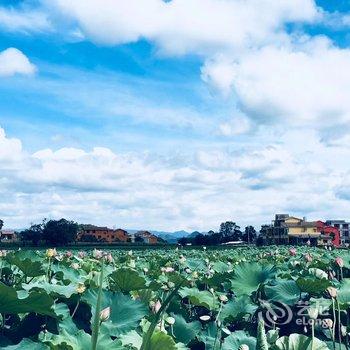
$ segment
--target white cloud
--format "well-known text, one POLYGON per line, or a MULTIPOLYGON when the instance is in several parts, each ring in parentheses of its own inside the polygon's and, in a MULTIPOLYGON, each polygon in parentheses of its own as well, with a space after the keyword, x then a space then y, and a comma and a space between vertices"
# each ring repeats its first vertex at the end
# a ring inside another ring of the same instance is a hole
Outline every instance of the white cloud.
POLYGON ((156 43, 162 51, 168 54, 201 53, 215 52, 219 49, 232 49, 243 48, 276 40, 280 36, 284 37, 283 28, 286 23, 293 22, 311 22, 316 20, 320 15, 318 10, 313 0, 250 0, 246 1, 234 0, 174 0, 167 2, 160 0, 133 0, 125 2, 109 0, 79 0, 73 1, 63 0, 45 1, 46 5, 56 13, 62 13, 65 18, 70 17, 79 27, 85 36, 96 42, 111 45, 137 41, 143 38, 156 43))
POLYGON ((16 74, 33 75, 36 71, 36 66, 30 62, 28 58, 19 50, 15 48, 8 48, 0 53, 0 76, 10 76, 16 74))
POLYGON ((51 26, 48 20, 47 16, 44 12, 36 11, 25 9, 18 9, 12 8, 0 7, 0 28, 7 31, 14 32, 22 32, 26 33, 51 30, 51 26))
POLYGON ((171 157, 161 158, 154 153, 117 153, 107 148, 96 148, 85 150, 76 148, 44 149, 31 154, 23 150, 19 140, 6 137, 4 131, 0 128, 0 217, 4 219, 7 226, 22 227, 34 220, 40 220, 44 217, 65 217, 79 221, 130 228, 176 229, 203 230, 217 227, 222 220, 234 219, 243 225, 250 223, 257 224, 268 222, 276 211, 291 212, 296 215, 306 214, 311 218, 341 217, 346 215, 350 204, 343 189, 348 177, 349 165, 341 160, 350 157, 349 144, 338 147, 327 147, 319 141, 316 134, 306 130, 295 130, 287 133, 278 142, 274 141, 256 147, 244 146, 234 151, 217 148, 210 151, 193 152, 193 158, 183 157, 174 161, 171 157), (291 139, 299 146, 307 138, 308 142, 304 142, 304 147, 294 148, 291 139))
POLYGON ((348 97, 350 93, 350 50, 334 47, 327 40, 319 39, 317 40, 309 40, 301 45, 281 47, 268 46, 257 50, 253 50, 228 64, 227 57, 223 60, 217 59, 208 61, 203 69, 203 75, 207 81, 220 88, 226 93, 229 88, 233 91, 240 107, 244 112, 258 121, 277 120, 290 125, 311 124, 324 127, 331 126, 335 123, 350 123, 350 101, 348 97), (221 68, 225 73, 221 75, 221 68))

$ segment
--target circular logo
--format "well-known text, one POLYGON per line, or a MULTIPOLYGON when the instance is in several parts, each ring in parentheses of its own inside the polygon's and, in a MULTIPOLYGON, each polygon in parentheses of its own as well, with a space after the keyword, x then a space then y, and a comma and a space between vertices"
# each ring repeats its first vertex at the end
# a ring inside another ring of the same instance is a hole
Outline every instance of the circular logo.
POLYGON ((259 319, 264 319, 265 325, 271 328, 278 326, 284 325, 290 323, 293 317, 293 312, 289 306, 285 304, 280 302, 272 303, 263 302, 264 310, 259 312, 258 315, 259 319))

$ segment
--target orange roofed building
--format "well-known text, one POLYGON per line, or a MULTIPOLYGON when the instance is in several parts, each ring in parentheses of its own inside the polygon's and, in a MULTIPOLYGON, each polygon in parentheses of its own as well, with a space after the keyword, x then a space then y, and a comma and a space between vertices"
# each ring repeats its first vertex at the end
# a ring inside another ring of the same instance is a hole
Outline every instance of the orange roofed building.
POLYGON ((130 238, 128 234, 125 230, 119 228, 115 230, 107 227, 101 227, 93 225, 81 225, 81 229, 77 236, 77 241, 94 241, 110 243, 117 242, 127 242, 130 238))

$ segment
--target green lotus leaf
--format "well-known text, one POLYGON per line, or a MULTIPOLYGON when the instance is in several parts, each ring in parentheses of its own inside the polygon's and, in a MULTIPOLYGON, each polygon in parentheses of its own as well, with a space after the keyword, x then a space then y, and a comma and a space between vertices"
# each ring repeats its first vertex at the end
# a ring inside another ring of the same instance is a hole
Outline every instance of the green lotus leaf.
POLYGON ((292 280, 278 280, 275 285, 271 286, 266 286, 265 291, 267 296, 270 300, 280 302, 289 305, 293 305, 299 300, 301 292, 296 282, 292 280))
POLYGON ((261 285, 266 283, 270 280, 273 279, 276 274, 276 268, 271 265, 266 265, 255 263, 243 263, 235 267, 234 272, 234 276, 231 280, 232 288, 236 295, 250 295, 258 289, 261 285))
POLYGON ((20 257, 16 254, 9 254, 6 256, 6 260, 12 265, 16 266, 22 271, 25 276, 30 277, 35 277, 43 275, 47 272, 43 269, 43 265, 42 262, 38 261, 33 261, 29 258, 28 257, 21 260, 20 257))
POLYGON ((325 350, 329 350, 327 344, 320 340, 316 338, 314 338, 314 344, 313 349, 312 348, 312 338, 304 335, 298 334, 292 334, 288 336, 284 336, 280 338, 276 341, 276 349, 281 350, 325 350))
POLYGON ((155 332, 152 336, 150 342, 149 348, 144 350, 177 350, 176 344, 172 338, 168 335, 162 332, 155 332))
POLYGON ((345 305, 350 306, 350 279, 348 278, 344 278, 346 279, 343 279, 338 290, 337 295, 339 303, 345 305))
POLYGON ((66 285, 62 285, 49 283, 45 281, 36 281, 38 282, 34 282, 27 284, 23 284, 23 289, 28 290, 43 290, 47 292, 47 294, 55 296, 63 296, 67 298, 69 298, 74 294, 76 293, 76 288, 77 286, 72 284, 66 285))
POLYGON ((134 330, 131 331, 121 336, 120 339, 123 345, 126 346, 132 346, 133 348, 140 349, 143 340, 141 335, 139 334, 134 330))
POLYGON ((246 295, 244 295, 234 300, 230 301, 224 305, 221 314, 221 318, 224 320, 233 320, 238 318, 242 318, 247 315, 251 315, 254 314, 258 307, 254 304, 251 301, 250 297, 246 295))
MULTIPOLYGON (((114 293, 106 291, 103 291, 101 297, 101 310, 110 307, 110 316, 102 325, 111 336, 118 336, 129 332, 137 327, 139 321, 146 315, 148 310, 144 303, 140 301, 132 299, 130 296, 119 293, 114 293)), ((91 289, 82 295, 82 300, 91 306, 92 318, 93 321, 95 307, 98 293, 96 289, 91 289)))
POLYGON ((187 344, 198 335, 198 334, 201 330, 201 324, 199 321, 187 322, 186 321, 183 316, 174 314, 171 315, 175 318, 175 324, 173 325, 173 329, 174 335, 177 341, 187 344))
POLYGON ((56 317, 56 315, 53 310, 54 301, 46 292, 38 291, 33 291, 29 293, 24 291, 16 292, 16 290, 0 282, 0 313, 11 314, 27 313, 32 312, 37 313, 42 315, 46 315, 56 317))
POLYGON ((145 281, 144 277, 140 276, 138 272, 132 269, 128 268, 122 268, 113 272, 110 276, 111 288, 117 291, 127 292, 134 291, 147 288, 146 287, 145 281))
POLYGON ((210 292, 206 291, 200 291, 196 288, 192 288, 184 287, 180 289, 179 294, 182 298, 186 297, 190 300, 191 304, 198 306, 202 306, 210 310, 214 310, 218 307, 218 303, 216 299, 210 292))
POLYGON ((302 292, 306 292, 312 294, 320 294, 324 292, 331 284, 329 280, 323 279, 300 278, 298 278, 296 282, 298 286, 302 292))
POLYGON ((2 349, 7 350, 49 350, 49 346, 46 345, 42 343, 33 342, 32 340, 28 339, 23 339, 19 344, 15 345, 11 345, 4 347, 2 347, 2 349))
POLYGON ((230 335, 226 338, 225 339, 222 348, 222 350, 240 350, 241 345, 245 345, 244 344, 248 346, 249 350, 255 350, 256 348, 256 343, 257 341, 255 337, 253 337, 249 336, 246 332, 242 331, 236 331, 230 335))

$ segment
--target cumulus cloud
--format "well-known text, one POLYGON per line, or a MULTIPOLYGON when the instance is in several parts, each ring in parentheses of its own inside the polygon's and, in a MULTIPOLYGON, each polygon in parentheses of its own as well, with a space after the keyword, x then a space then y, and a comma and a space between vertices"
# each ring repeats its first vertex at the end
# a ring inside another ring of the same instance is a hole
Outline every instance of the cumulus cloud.
MULTIPOLYGON (((335 151, 319 142, 316 135, 301 131, 285 135, 299 143, 308 135, 309 141, 302 150, 274 142, 260 147, 241 148, 234 151, 219 149, 194 152, 192 157, 159 157, 154 153, 117 153, 108 148, 95 147, 91 151, 77 148, 43 149, 33 153, 26 152, 18 139, 8 138, 0 128, 0 216, 5 219, 7 226, 21 227, 44 217, 65 217, 84 222, 121 226, 128 228, 178 229, 183 228, 204 230, 217 227, 222 220, 238 219, 242 225, 250 223, 257 224, 268 221, 276 211, 293 211, 295 215, 306 213, 312 218, 324 218, 330 215, 344 216, 348 207, 348 198, 340 194, 347 177, 347 165, 335 157, 335 151)), ((349 147, 344 146, 339 150, 342 157, 350 157, 349 147)))
POLYGON ((227 61, 227 57, 223 60, 219 58, 207 61, 202 72, 205 80, 222 90, 226 95, 229 88, 234 92, 241 110, 258 121, 273 121, 280 120, 290 125, 299 125, 315 123, 324 127, 329 127, 337 123, 350 123, 350 102, 348 98, 350 91, 350 50, 337 48, 323 38, 316 40, 310 40, 296 47, 279 47, 269 46, 247 53, 237 60, 227 61), (220 73, 223 68, 225 74, 220 73))
POLYGON ((219 49, 235 49, 268 42, 274 40, 283 35, 283 28, 286 23, 295 22, 313 22, 321 15, 313 0, 284 0, 280 1, 266 0, 250 0, 246 1, 232 0, 174 0, 170 1, 156 0, 133 0, 125 2, 116 2, 112 0, 95 0, 83 1, 56 0, 45 3, 48 7, 63 14, 67 18, 71 18, 74 25, 78 25, 84 36, 98 43, 113 45, 137 41, 141 39, 145 39, 156 43, 163 52, 170 54, 198 53, 203 54, 215 52, 219 49))
POLYGON ((18 9, 12 8, 0 7, 0 28, 7 31, 12 32, 22 32, 26 33, 42 31, 46 31, 51 29, 51 25, 45 13, 40 11, 34 10, 24 9, 18 9))
POLYGON ((16 74, 31 75, 36 72, 36 66, 30 62, 26 55, 19 50, 15 48, 8 48, 0 53, 0 76, 10 76, 16 74))

